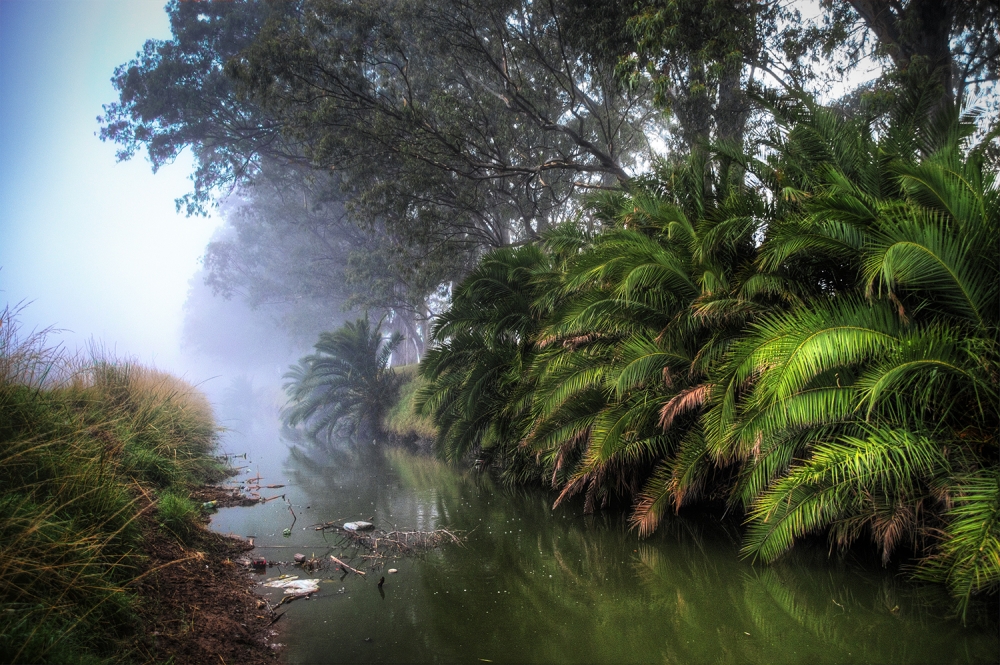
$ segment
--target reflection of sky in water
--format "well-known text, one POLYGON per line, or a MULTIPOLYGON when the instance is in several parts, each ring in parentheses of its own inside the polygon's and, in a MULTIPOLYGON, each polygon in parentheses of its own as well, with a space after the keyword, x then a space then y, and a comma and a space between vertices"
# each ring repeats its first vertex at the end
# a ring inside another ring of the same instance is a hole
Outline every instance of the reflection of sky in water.
MULTIPOLYGON (((673 520, 655 537, 639 542, 617 514, 582 515, 578 504, 550 510, 551 497, 541 492, 499 488, 485 478, 456 472, 432 460, 395 454, 387 461, 319 462, 278 444, 277 432, 246 445, 252 464, 243 472, 261 473, 266 484, 281 483, 298 516, 291 538, 282 538, 281 531, 291 523, 291 515, 280 499, 258 507, 221 510, 212 523, 217 530, 257 536, 258 552, 274 560, 290 560, 295 552, 323 554, 337 537, 302 528, 318 522, 370 519, 383 528, 428 530, 443 526, 467 532, 465 547, 451 546, 422 557, 395 561, 398 575, 387 575, 382 599, 373 580, 351 577, 324 581, 314 599, 293 602, 283 622, 284 659, 291 663, 378 662, 514 662, 845 663, 996 662, 998 651, 994 615, 981 627, 964 627, 945 616, 938 589, 906 584, 895 573, 828 556, 824 544, 799 548, 776 566, 754 566, 738 557, 738 527, 709 519, 673 520)), ((230 452, 243 452, 232 439, 230 452)))

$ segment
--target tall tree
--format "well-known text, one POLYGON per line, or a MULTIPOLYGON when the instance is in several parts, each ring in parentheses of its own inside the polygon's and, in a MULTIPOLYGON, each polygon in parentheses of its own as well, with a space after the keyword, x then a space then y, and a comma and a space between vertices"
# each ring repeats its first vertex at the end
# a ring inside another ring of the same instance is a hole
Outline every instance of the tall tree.
POLYGON ((207 283, 224 298, 239 296, 251 306, 281 311, 287 326, 315 331, 317 323, 328 321, 328 329, 341 322, 346 311, 368 311, 386 319, 386 326, 405 335, 405 343, 394 357, 395 362, 415 362, 421 354, 429 326, 428 299, 440 284, 459 278, 475 256, 460 250, 468 246, 413 247, 375 221, 360 224, 351 213, 336 175, 263 159, 257 176, 228 199, 220 210, 228 222, 222 234, 209 244, 205 257, 207 283))
POLYGON ((969 93, 991 88, 995 91, 1000 69, 1000 6, 989 0, 848 0, 846 4, 825 0, 822 4, 826 11, 826 23, 819 33, 829 46, 836 43, 856 54, 869 54, 888 61, 895 72, 925 79, 930 78, 938 83, 943 102, 961 105, 969 93))
POLYGON ((292 158, 299 152, 282 132, 280 123, 262 113, 252 102, 239 98, 224 71, 225 62, 251 44, 270 12, 285 8, 282 3, 232 2, 199 3, 170 0, 165 7, 170 20, 172 39, 147 41, 133 60, 116 68, 112 80, 119 99, 104 106, 104 113, 98 119, 101 124, 100 138, 118 144, 118 160, 130 159, 144 147, 154 171, 171 162, 185 149, 192 150, 196 169, 192 176, 194 191, 177 200, 177 206, 190 214, 205 214, 216 194, 254 175, 261 154, 292 158))
POLYGON ((506 230, 491 223, 478 230, 494 247, 532 236, 556 220, 577 189, 626 182, 636 155, 649 152, 644 133, 653 118, 641 92, 620 85, 612 68, 590 62, 562 37, 562 18, 554 4, 473 0, 399 0, 390 3, 306 0, 301 14, 290 14, 272 19, 252 47, 230 62, 228 70, 254 98, 288 123, 289 129, 309 147, 308 154, 315 164, 345 169, 366 180, 365 191, 396 183, 389 191, 415 214, 438 208, 467 219, 471 229, 483 222, 476 218, 495 208, 518 225, 506 230), (419 189, 408 184, 416 179, 427 184, 419 189), (466 199, 476 203, 471 217, 466 199))

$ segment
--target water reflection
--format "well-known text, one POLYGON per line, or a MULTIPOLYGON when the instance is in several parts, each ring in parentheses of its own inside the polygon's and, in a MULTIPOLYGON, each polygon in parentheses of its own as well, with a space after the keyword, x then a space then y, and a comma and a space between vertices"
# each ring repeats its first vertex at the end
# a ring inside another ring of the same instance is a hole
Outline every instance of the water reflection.
MULTIPOLYGON (((984 625, 964 627, 932 610, 936 589, 909 585, 890 573, 828 558, 824 548, 804 548, 775 566, 753 566, 737 557, 738 533, 731 524, 678 518, 654 538, 640 542, 613 513, 584 517, 574 504, 553 511, 545 493, 502 488, 484 477, 460 472, 433 460, 393 451, 384 459, 352 455, 320 459, 300 451, 288 454, 281 472, 290 484, 290 497, 312 516, 306 522, 371 518, 382 527, 462 529, 468 536, 464 547, 449 546, 421 558, 399 561, 399 575, 387 575, 384 587, 354 577, 323 583, 318 598, 293 604, 286 619, 286 661, 294 663, 373 662, 491 662, 836 663, 996 662, 998 653, 994 614, 984 625)), ((241 513, 255 516, 243 526, 267 533, 279 533, 276 514, 263 506, 241 513)), ((301 549, 327 547, 320 532, 298 530, 290 540, 301 549)))

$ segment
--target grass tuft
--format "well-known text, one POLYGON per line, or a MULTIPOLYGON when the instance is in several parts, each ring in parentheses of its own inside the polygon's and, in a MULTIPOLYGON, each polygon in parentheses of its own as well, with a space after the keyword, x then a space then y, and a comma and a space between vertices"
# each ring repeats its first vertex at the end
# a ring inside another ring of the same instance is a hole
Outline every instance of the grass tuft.
POLYGON ((128 662, 137 658, 130 645, 135 642, 138 599, 129 589, 144 570, 143 524, 159 524, 180 539, 189 538, 197 524, 198 507, 187 498, 192 487, 223 478, 225 469, 212 455, 216 430, 208 400, 185 382, 157 370, 96 355, 84 361, 45 343, 47 330, 20 337, 16 319, 19 307, 0 310, 0 544, 0 662, 79 663, 128 662))

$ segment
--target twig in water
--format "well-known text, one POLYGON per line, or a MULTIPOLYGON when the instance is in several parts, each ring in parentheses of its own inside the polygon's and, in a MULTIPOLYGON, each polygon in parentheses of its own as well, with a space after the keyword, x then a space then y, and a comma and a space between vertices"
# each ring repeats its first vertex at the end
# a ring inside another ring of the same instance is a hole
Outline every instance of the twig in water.
POLYGON ((332 555, 330 555, 331 560, 335 563, 341 566, 342 569, 351 571, 365 578, 366 573, 351 567, 336 557, 332 555))

